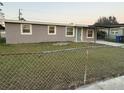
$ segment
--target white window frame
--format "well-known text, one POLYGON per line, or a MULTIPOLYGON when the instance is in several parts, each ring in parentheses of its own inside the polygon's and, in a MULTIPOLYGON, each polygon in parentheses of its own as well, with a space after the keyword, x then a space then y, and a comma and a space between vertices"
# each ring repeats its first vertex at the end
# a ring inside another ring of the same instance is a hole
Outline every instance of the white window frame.
MULTIPOLYGON (((48 35, 56 35, 56 26, 53 26, 54 27, 54 33, 49 33, 49 28, 50 28, 50 26, 48 26, 48 35)), ((51 25, 52 26, 52 25, 51 25)))
POLYGON ((119 34, 118 31, 111 31, 111 34, 114 35, 118 35, 119 34))
POLYGON ((65 27, 65 36, 68 37, 74 37, 75 35, 75 31, 74 33, 75 29, 76 28, 72 27, 73 29, 73 35, 67 35, 67 28, 69 27, 65 27))
POLYGON ((21 34, 22 35, 32 35, 32 26, 33 25, 29 24, 30 28, 30 32, 28 33, 23 33, 23 24, 20 24, 21 34))
POLYGON ((92 29, 92 37, 89 37, 88 34, 88 29, 87 32, 87 38, 94 38, 94 31, 92 29))

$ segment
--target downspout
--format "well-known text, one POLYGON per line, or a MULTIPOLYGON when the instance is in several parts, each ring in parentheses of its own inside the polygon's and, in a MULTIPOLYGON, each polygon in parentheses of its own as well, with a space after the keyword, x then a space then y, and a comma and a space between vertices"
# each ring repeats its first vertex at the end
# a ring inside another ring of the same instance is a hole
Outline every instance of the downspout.
POLYGON ((96 43, 97 35, 97 30, 98 29, 94 28, 94 43, 96 43))

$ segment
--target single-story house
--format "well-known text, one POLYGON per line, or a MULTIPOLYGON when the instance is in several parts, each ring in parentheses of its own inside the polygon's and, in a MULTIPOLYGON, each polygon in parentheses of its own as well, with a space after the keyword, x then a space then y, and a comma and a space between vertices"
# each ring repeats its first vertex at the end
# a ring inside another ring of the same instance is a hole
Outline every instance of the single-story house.
POLYGON ((31 21, 27 21, 11 20, 5 20, 5 24, 6 38, 6 43, 9 44, 26 43, 31 43, 48 42, 64 41, 81 42, 94 42, 96 39, 96 33, 95 28, 87 26, 88 25, 71 24, 54 23, 41 22, 31 21))

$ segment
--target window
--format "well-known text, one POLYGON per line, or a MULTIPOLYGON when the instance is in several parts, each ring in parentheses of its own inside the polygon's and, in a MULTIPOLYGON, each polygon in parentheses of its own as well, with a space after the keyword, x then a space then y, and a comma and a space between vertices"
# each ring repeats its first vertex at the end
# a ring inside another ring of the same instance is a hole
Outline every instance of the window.
POLYGON ((72 27, 67 27, 66 30, 66 36, 69 37, 74 37, 74 28, 72 27))
POLYGON ((119 32, 115 32, 116 36, 118 33, 119 32))
POLYGON ((48 26, 48 35, 55 35, 56 33, 56 26, 48 26))
POLYGON ((93 30, 88 30, 87 33, 87 37, 89 38, 93 38, 93 30))
POLYGON ((114 35, 118 35, 118 33, 119 32, 115 31, 110 32, 114 35))
POLYGON ((30 24, 21 24, 21 34, 26 35, 31 35, 32 33, 32 25, 30 24))

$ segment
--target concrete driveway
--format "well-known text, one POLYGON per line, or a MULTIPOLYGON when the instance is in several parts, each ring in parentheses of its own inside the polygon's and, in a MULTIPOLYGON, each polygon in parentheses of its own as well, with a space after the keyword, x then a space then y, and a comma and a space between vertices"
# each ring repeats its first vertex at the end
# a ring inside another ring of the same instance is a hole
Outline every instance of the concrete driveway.
POLYGON ((123 47, 124 47, 124 44, 120 43, 117 43, 105 41, 97 40, 96 43, 101 44, 103 44, 113 46, 120 47, 118 46, 123 47))
POLYGON ((122 76, 108 80, 94 83, 90 85, 86 85, 85 87, 85 85, 78 88, 75 90, 124 90, 124 76, 122 76))

